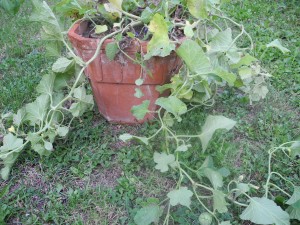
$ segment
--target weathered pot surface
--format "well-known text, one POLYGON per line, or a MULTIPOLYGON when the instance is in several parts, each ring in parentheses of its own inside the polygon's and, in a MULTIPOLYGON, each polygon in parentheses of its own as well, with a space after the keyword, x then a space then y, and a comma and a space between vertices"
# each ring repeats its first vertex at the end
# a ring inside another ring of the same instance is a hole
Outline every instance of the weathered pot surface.
MULTIPOLYGON (((107 44, 114 41, 112 38, 105 40, 97 57, 87 68, 85 72, 90 81, 95 99, 100 113, 110 122, 130 124, 142 123, 155 117, 153 112, 147 113, 143 120, 138 120, 132 115, 131 108, 136 105, 140 105, 145 100, 150 100, 149 111, 155 111, 157 107, 154 102, 161 96, 155 87, 169 82, 172 75, 177 72, 181 64, 180 59, 173 53, 166 57, 154 57, 145 62, 148 72, 139 65, 134 63, 123 54, 118 54, 114 61, 110 61, 105 54, 105 48, 107 44), (140 89, 144 95, 141 99, 134 96, 136 88, 140 89), (136 86, 135 81, 141 77, 144 81, 141 86, 136 86), (152 76, 149 75, 149 71, 151 71, 152 76)), ((84 61, 88 61, 94 54, 100 39, 86 38, 81 36, 87 27, 87 23, 76 23, 70 30, 68 34, 70 40, 76 52, 84 61)), ((142 51, 146 54, 147 48, 147 42, 141 42, 133 40, 130 46, 123 50, 131 57, 135 59, 135 54, 142 51)))

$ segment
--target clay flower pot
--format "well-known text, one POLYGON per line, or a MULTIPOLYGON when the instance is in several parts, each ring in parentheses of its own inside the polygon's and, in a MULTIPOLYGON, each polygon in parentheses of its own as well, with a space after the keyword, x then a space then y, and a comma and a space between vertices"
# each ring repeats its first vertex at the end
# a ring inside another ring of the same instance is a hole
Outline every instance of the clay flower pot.
MULTIPOLYGON (((177 72, 181 64, 180 60, 174 53, 166 57, 154 57, 146 62, 147 68, 152 72, 152 77, 148 75, 146 71, 142 70, 139 64, 135 64, 123 54, 119 54, 114 61, 110 61, 105 54, 105 48, 107 44, 115 40, 107 39, 103 44, 100 52, 96 59, 87 67, 85 74, 89 79, 98 108, 100 112, 108 121, 112 122, 129 124, 142 123, 155 117, 154 113, 148 113, 143 120, 138 120, 131 114, 131 108, 136 105, 140 105, 145 100, 150 100, 149 111, 156 111, 155 101, 161 96, 155 88, 157 85, 161 85, 169 82, 172 75, 177 72), (136 88, 140 88, 144 95, 141 99, 134 96, 136 88), (143 84, 139 87, 135 85, 135 81, 141 76, 144 80, 143 84)), ((81 36, 87 27, 87 23, 77 23, 69 31, 68 36, 77 54, 86 62, 94 55, 99 39, 87 38, 81 36)), ((147 50, 147 42, 132 41, 131 45, 123 50, 134 59, 136 53, 142 50, 145 54, 147 50)))

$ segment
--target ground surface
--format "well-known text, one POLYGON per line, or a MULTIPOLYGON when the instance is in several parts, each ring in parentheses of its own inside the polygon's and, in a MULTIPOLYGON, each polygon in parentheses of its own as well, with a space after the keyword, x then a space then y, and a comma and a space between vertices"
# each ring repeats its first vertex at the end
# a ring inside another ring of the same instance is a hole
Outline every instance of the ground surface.
MULTIPOLYGON (((172 176, 159 174, 154 168, 153 152, 158 145, 147 147, 136 144, 125 144, 118 140, 119 135, 128 131, 139 134, 147 134, 154 130, 156 125, 126 126, 108 124, 95 110, 86 114, 75 123, 67 139, 58 141, 55 147, 56 151, 48 158, 41 159, 34 153, 29 151, 20 158, 14 167, 10 179, 6 182, 0 181, 0 193, 7 186, 9 191, 0 201, 0 225, 4 220, 9 224, 131 224, 133 216, 147 197, 162 197, 174 184, 172 176)), ((281 39, 284 46, 292 51, 284 56, 277 49, 272 49, 263 55, 261 59, 264 65, 273 76, 270 82, 270 92, 266 100, 252 106, 234 95, 231 89, 216 98, 217 102, 213 108, 196 111, 186 117, 190 119, 178 127, 178 132, 191 131, 197 132, 208 114, 222 114, 237 121, 238 125, 235 130, 225 135, 217 135, 208 150, 214 157, 217 164, 233 169, 232 177, 244 174, 247 179, 262 180, 266 169, 266 152, 268 148, 296 139, 300 134, 300 24, 300 7, 298 1, 243 0, 226 5, 225 11, 237 20, 243 22, 255 41, 257 58, 262 55, 262 46, 277 38, 281 39)), ((27 4, 20 15, 13 17, 0 12, 0 107, 0 112, 15 111, 35 96, 34 88, 51 64, 54 59, 46 56, 43 46, 43 42, 39 40, 38 27, 27 22, 31 9, 27 4)), ((197 220, 198 214, 193 214, 189 210, 175 209, 172 215, 175 224, 198 224, 197 220)), ((300 166, 290 168, 278 162, 278 168, 292 180, 299 184, 300 166)), ((204 157, 194 148, 186 158, 187 162, 198 164, 204 157)), ((227 216, 230 218, 235 217, 234 213, 227 216)), ((240 224, 237 220, 234 224, 240 224)))

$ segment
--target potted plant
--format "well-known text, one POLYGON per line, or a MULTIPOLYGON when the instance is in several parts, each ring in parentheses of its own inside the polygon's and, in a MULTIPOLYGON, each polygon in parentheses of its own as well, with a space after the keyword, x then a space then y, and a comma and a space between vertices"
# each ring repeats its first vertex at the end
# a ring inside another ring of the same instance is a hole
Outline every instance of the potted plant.
MULTIPOLYGON (((56 6, 56 10, 77 19, 67 32, 64 32, 54 14, 46 2, 32 0, 35 10, 31 20, 40 22, 43 27, 43 37, 49 41, 48 50, 54 55, 60 55, 52 67, 52 72, 44 76, 37 87, 38 96, 35 101, 26 105, 15 114, 3 114, 0 122, 10 127, 4 137, 3 144, 0 148, 0 157, 4 166, 1 170, 2 178, 7 179, 10 171, 19 154, 28 146, 41 155, 49 155, 54 149, 53 144, 57 137, 65 137, 69 131, 72 120, 93 107, 93 97, 87 93, 83 79, 85 73, 89 78, 101 113, 109 120, 129 123, 146 121, 156 116, 161 125, 154 134, 148 137, 141 137, 130 134, 121 134, 120 139, 124 141, 135 139, 147 144, 161 133, 165 138, 165 150, 154 153, 155 168, 163 173, 173 169, 178 177, 177 186, 167 194, 168 198, 160 203, 152 200, 142 209, 138 211, 134 219, 137 224, 159 223, 163 211, 166 215, 163 224, 169 224, 170 207, 179 205, 190 207, 192 197, 203 206, 204 211, 199 217, 200 224, 230 224, 230 221, 222 221, 222 214, 228 211, 228 201, 246 208, 239 218, 261 224, 289 224, 289 214, 277 206, 273 200, 268 198, 270 182, 272 175, 271 161, 276 151, 288 151, 299 146, 298 142, 286 143, 269 151, 269 170, 266 183, 264 187, 265 193, 263 197, 251 197, 249 191, 258 188, 250 183, 242 183, 243 177, 230 181, 226 189, 223 181, 227 174, 226 170, 218 169, 213 165, 212 158, 208 157, 199 168, 194 168, 181 162, 181 155, 192 147, 189 140, 196 137, 201 142, 202 152, 206 151, 208 145, 215 131, 219 129, 231 130, 237 122, 222 116, 208 116, 199 134, 177 134, 172 128, 174 123, 182 121, 182 115, 197 107, 213 106, 215 94, 222 92, 225 85, 238 88, 238 95, 247 96, 251 103, 265 97, 268 91, 265 81, 270 75, 261 68, 257 59, 250 55, 254 45, 251 38, 242 25, 229 18, 220 10, 221 0, 166 0, 158 1, 114 0, 104 1, 64 0, 56 6), (118 108, 121 113, 113 117, 109 113, 110 107, 118 108), (121 119, 130 110, 136 120, 130 116, 128 120, 121 119), (125 103, 122 97, 134 95, 132 99, 125 103), (66 33, 74 47, 75 52, 67 41, 66 33), (116 91, 112 89, 111 83, 117 83, 116 91), (262 211, 264 218, 256 217, 262 211), (109 72, 103 71, 106 66, 109 72)), ((293 216, 293 204, 300 199, 295 188, 295 193, 288 202, 292 207, 290 215, 293 216)), ((276 47, 284 52, 288 50, 281 46, 277 40, 267 45, 267 47, 276 47)))

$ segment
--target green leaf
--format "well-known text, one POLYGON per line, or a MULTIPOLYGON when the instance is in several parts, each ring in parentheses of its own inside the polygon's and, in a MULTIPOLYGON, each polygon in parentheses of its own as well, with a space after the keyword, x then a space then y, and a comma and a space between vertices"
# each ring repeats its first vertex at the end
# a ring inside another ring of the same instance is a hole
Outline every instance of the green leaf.
POLYGON ((293 143, 290 148, 290 154, 293 159, 297 157, 298 156, 300 156, 300 141, 297 141, 293 143))
POLYGON ((74 65, 74 60, 70 60, 64 57, 60 57, 62 58, 57 59, 55 63, 53 64, 52 68, 53 72, 58 73, 64 73, 70 70, 75 64, 74 65))
POLYGON ((259 60, 254 57, 248 54, 245 55, 245 56, 240 59, 238 63, 234 64, 231 65, 232 68, 238 68, 242 66, 249 66, 254 62, 259 60))
POLYGON ((142 11, 141 18, 141 19, 144 24, 148 24, 152 19, 154 15, 154 13, 152 9, 148 7, 147 7, 142 11))
POLYGON ((208 58, 205 54, 201 47, 194 41, 192 40, 185 40, 176 51, 179 56, 180 56, 187 66, 189 70, 193 73, 200 74, 207 74, 211 72, 212 72, 212 70, 210 62, 208 58))
POLYGON ((141 89, 137 88, 135 88, 135 92, 134 96, 137 98, 140 98, 144 96, 143 91, 142 93, 141 89))
POLYGON ((277 48, 281 51, 282 51, 283 54, 290 52, 290 50, 282 46, 282 45, 278 39, 276 39, 265 46, 268 48, 274 47, 277 48))
POLYGON ((143 119, 148 112, 149 112, 148 108, 150 104, 150 101, 148 100, 144 100, 142 104, 135 106, 132 107, 131 112, 135 117, 139 120, 143 119))
POLYGON ((234 84, 236 80, 236 75, 234 74, 221 69, 222 68, 219 68, 215 70, 214 73, 221 78, 227 82, 230 86, 234 86, 234 84))
POLYGON ((193 147, 189 144, 188 145, 184 144, 181 144, 183 145, 178 146, 176 150, 178 152, 183 152, 187 151, 189 147, 193 147))
POLYGON ((209 179, 214 188, 214 189, 218 189, 218 188, 223 186, 223 178, 221 174, 217 171, 211 168, 207 168, 209 167, 205 168, 203 172, 205 176, 209 179))
POLYGON ((190 37, 188 38, 192 38, 194 36, 194 32, 193 30, 194 26, 193 26, 187 21, 186 20, 186 25, 184 27, 184 32, 185 36, 190 37))
POLYGON ((15 113, 13 116, 13 121, 14 125, 19 126, 21 125, 25 118, 26 114, 26 112, 24 108, 22 108, 18 110, 16 115, 15 113))
POLYGON ((41 94, 46 94, 50 96, 52 96, 53 88, 54 84, 55 76, 54 74, 47 74, 43 76, 40 82, 36 88, 37 92, 41 94))
POLYGON ((76 117, 81 116, 82 114, 88 110, 92 109, 94 105, 93 96, 91 95, 87 95, 86 93, 86 89, 82 86, 78 86, 74 91, 74 97, 80 102, 74 103, 72 104, 69 110, 75 118, 76 117))
POLYGON ((238 183, 236 187, 236 189, 238 189, 240 190, 236 192, 236 197, 243 193, 248 193, 246 192, 250 191, 250 189, 249 184, 243 183, 238 183))
POLYGON ((45 149, 49 151, 52 151, 53 150, 53 146, 51 142, 49 142, 45 141, 44 144, 45 149))
POLYGON ((140 137, 131 135, 131 134, 126 133, 119 136, 119 138, 123 141, 125 142, 132 139, 136 139, 142 142, 147 145, 149 144, 148 142, 148 138, 144 137, 140 137))
POLYGON ((122 10, 122 4, 123 0, 109 0, 110 3, 116 8, 120 10, 122 10))
POLYGON ((208 17, 208 7, 207 9, 208 1, 206 0, 187 0, 187 6, 191 14, 195 17, 199 19, 200 18, 204 19, 208 17))
POLYGON ((23 143, 23 139, 18 138, 12 134, 10 133, 6 135, 5 135, 3 139, 3 146, 0 147, 0 159, 4 160, 3 161, 4 166, 1 170, 1 177, 5 180, 7 180, 8 179, 11 168, 16 160, 19 154, 22 150, 24 148, 23 143))
POLYGON ((294 186, 294 190, 293 194, 290 199, 286 202, 286 204, 291 205, 295 203, 300 200, 300 186, 294 186))
POLYGON ((44 94, 37 97, 37 98, 34 102, 30 103, 25 106, 26 112, 26 114, 25 119, 30 121, 32 125, 37 124, 38 124, 43 121, 44 121, 45 118, 47 113, 50 101, 49 100, 49 96, 44 94))
POLYGON ((186 104, 176 97, 174 96, 170 96, 168 97, 161 97, 157 99, 155 104, 160 106, 166 110, 168 112, 172 114, 179 120, 180 120, 180 118, 179 116, 187 112, 187 108, 186 104))
POLYGON ((61 126, 57 128, 57 134, 61 137, 65 137, 69 131, 69 127, 65 126, 61 126))
POLYGON ((38 134, 29 132, 27 136, 27 140, 31 142, 32 145, 34 145, 41 141, 42 139, 43 138, 39 135, 38 134))
POLYGON ((134 218, 135 223, 138 225, 148 225, 152 223, 158 224, 160 216, 162 215, 162 211, 158 205, 153 205, 153 204, 144 207, 138 211, 134 218))
POLYGON ((105 48, 107 58, 111 61, 114 60, 115 57, 119 50, 117 43, 113 42, 112 43, 108 43, 105 48))
POLYGON ((296 219, 300 221, 300 200, 298 200, 298 201, 289 206, 286 210, 286 212, 288 212, 290 216, 290 219, 296 219))
POLYGON ((222 225, 231 225, 231 222, 229 221, 223 221, 219 224, 222 225))
POLYGON ((38 0, 31 0, 32 3, 34 7, 34 14, 33 12, 30 18, 33 21, 40 22, 43 26, 43 32, 44 30, 43 36, 49 40, 53 40, 52 41, 56 40, 63 41, 64 39, 63 35, 58 22, 54 14, 48 5, 45 1, 42 2, 38 0))
POLYGON ((141 86, 143 84, 144 80, 142 78, 138 78, 140 79, 135 80, 135 84, 138 86, 141 86))
POLYGON ((11 151, 18 149, 20 149, 16 151, 21 151, 23 147, 21 147, 23 144, 23 139, 18 138, 11 133, 8 133, 8 134, 4 136, 3 141, 3 146, 0 147, 0 158, 3 159, 6 157, 3 155, 11 151))
POLYGON ((108 29, 107 25, 96 25, 95 28, 95 34, 100 34, 106 32, 108 29))
POLYGON ((36 144, 32 144, 31 148, 41 156, 49 156, 51 153, 52 152, 46 149, 44 144, 38 143, 36 144))
POLYGON ((170 204, 171 206, 175 206, 179 204, 185 206, 189 208, 191 203, 191 198, 193 195, 193 193, 185 187, 181 187, 177 190, 174 190, 169 192, 167 195, 170 199, 170 204))
POLYGON ((208 145, 208 144, 212 137, 215 131, 219 129, 224 129, 229 130, 233 128, 235 126, 236 122, 223 116, 211 116, 210 114, 206 120, 206 121, 203 127, 202 128, 202 132, 199 136, 200 140, 201 140, 202 146, 203 151, 205 151, 208 145))
POLYGON ((227 203, 225 199, 225 195, 226 196, 222 191, 217 190, 213 190, 213 206, 214 210, 216 210, 220 213, 224 213, 228 211, 227 207, 227 203))
POLYGON ((213 219, 211 214, 207 212, 203 212, 205 213, 201 213, 201 215, 199 217, 199 221, 200 225, 211 225, 213 219))
MULTIPOLYGON (((9 193, 9 191, 10 185, 5 185, 5 186, 1 188, 0 193, 0 199, 4 197, 5 195, 9 193)), ((1 219, 0 221, 1 223, 1 219)))
POLYGON ((168 36, 168 28, 167 24, 162 15, 158 14, 155 14, 150 23, 149 27, 149 31, 153 33, 153 35, 147 46, 147 53, 144 57, 146 61, 147 60, 149 59, 153 56, 159 56, 164 57, 170 54, 172 50, 176 49, 175 48, 175 44, 171 43, 168 36))
POLYGON ((232 43, 233 42, 232 37, 232 32, 230 28, 227 28, 225 31, 219 32, 214 36, 209 44, 210 48, 209 51, 210 55, 211 53, 226 52, 230 49, 233 48, 232 43))
POLYGON ((120 139, 125 142, 132 139, 134 137, 130 134, 127 133, 120 135, 119 138, 120 139))
POLYGON ((172 154, 168 155, 165 153, 161 153, 155 152, 154 155, 154 161, 157 165, 154 167, 157 169, 161 171, 161 172, 165 172, 169 170, 168 166, 170 166, 175 163, 175 156, 172 154))
POLYGON ((249 220, 254 223, 259 224, 267 224, 284 225, 288 225, 290 224, 289 220, 289 216, 287 212, 283 211, 279 206, 277 206, 275 202, 264 197, 260 198, 254 197, 250 199, 250 203, 248 207, 244 210, 240 216, 241 219, 245 220, 249 220))

